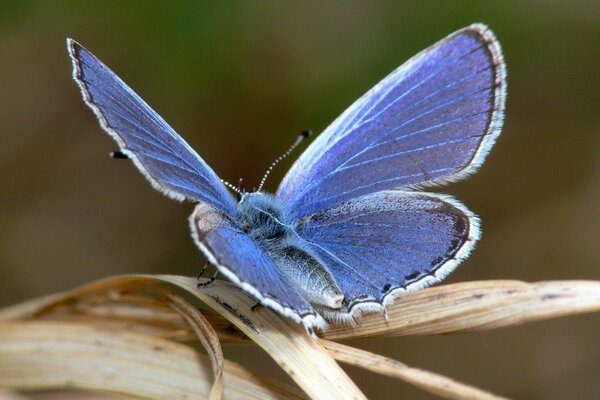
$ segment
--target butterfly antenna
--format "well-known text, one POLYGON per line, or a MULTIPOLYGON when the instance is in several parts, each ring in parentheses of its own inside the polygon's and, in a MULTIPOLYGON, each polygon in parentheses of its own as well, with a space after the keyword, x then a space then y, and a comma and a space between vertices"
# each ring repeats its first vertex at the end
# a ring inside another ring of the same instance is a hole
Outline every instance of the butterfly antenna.
POLYGON ((266 171, 262 178, 258 187, 257 191, 261 191, 267 178, 272 171, 275 166, 284 159, 291 154, 296 147, 305 139, 311 136, 313 132, 310 130, 306 130, 301 133, 294 142, 289 149, 272 162, 266 171))
POLYGON ((129 159, 129 156, 126 154, 122 152, 117 150, 109 153, 109 157, 116 159, 129 159))
POLYGON ((221 182, 227 187, 232 190, 236 193, 241 196, 242 194, 242 192, 237 187, 230 183, 222 179, 221 178, 221 182))

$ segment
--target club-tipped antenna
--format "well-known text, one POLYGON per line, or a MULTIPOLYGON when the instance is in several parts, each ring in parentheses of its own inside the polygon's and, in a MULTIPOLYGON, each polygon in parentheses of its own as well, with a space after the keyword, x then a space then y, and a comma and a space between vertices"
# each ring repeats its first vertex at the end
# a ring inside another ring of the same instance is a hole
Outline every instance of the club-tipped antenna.
POLYGON ((262 178, 258 187, 257 191, 261 191, 265 183, 267 178, 272 171, 275 166, 284 159, 291 154, 294 149, 305 139, 311 136, 313 131, 309 130, 305 130, 300 134, 288 150, 281 155, 270 164, 262 178))
POLYGON ((126 154, 121 151, 117 150, 109 153, 109 157, 116 159, 129 159, 130 157, 126 154))

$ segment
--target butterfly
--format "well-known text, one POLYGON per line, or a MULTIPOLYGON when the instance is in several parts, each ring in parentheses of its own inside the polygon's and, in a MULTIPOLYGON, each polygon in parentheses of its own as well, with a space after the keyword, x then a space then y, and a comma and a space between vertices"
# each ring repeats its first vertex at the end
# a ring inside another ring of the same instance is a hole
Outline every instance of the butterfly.
POLYGON ((189 219, 193 240, 217 270, 263 305, 310 328, 325 329, 329 322, 352 322, 364 312, 382 311, 402 292, 420 289, 441 281, 467 257, 481 235, 477 216, 451 196, 420 191, 420 189, 459 180, 478 170, 500 133, 504 115, 506 72, 500 45, 491 31, 483 24, 474 24, 457 31, 414 56, 362 96, 316 138, 290 168, 275 193, 241 191, 238 199, 194 150, 122 80, 89 51, 70 38, 66 42, 72 62, 74 79, 79 86, 85 103, 93 110, 102 128, 119 144, 119 156, 130 158, 155 189, 176 200, 190 200, 198 203, 189 219))

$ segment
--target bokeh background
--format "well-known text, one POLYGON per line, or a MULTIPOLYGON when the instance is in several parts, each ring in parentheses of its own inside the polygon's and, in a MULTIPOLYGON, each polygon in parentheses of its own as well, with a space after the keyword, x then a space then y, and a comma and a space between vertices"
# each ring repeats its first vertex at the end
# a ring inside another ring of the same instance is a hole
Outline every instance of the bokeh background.
MULTIPOLYGON (((249 187, 257 183, 268 164, 288 147, 302 129, 321 130, 372 85, 412 55, 455 30, 473 22, 485 22, 494 30, 503 46, 508 67, 509 90, 504 131, 481 171, 465 181, 438 190, 458 197, 482 217, 484 236, 474 254, 449 278, 448 282, 501 278, 534 281, 556 279, 600 279, 600 2, 594 1, 505 1, 501 2, 423 1, 183 2, 107 1, 0 2, 0 306, 71 288, 91 280, 122 273, 170 273, 194 275, 204 262, 189 236, 186 218, 194 206, 189 203, 178 204, 155 192, 128 162, 108 159, 107 154, 117 146, 102 132, 71 79, 71 66, 65 50, 65 37, 72 36, 98 55, 180 132, 222 178, 235 182, 242 176, 249 187)), ((468 335, 359 341, 357 345, 507 396, 530 399, 598 398, 600 394, 600 315, 587 315, 468 335)), ((432 398, 403 383, 351 368, 347 369, 370 398, 432 398)), ((243 346, 227 346, 225 355, 274 376, 284 376, 261 351, 243 346)), ((273 191, 298 152, 274 171, 266 186, 273 191)))

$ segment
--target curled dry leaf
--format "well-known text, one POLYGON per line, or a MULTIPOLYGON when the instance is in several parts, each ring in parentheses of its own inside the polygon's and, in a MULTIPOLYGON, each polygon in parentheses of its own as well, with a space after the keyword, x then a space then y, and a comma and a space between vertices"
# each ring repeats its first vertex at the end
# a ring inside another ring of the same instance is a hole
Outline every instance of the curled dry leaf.
POLYGON ((28 304, 5 310, 0 313, 0 319, 7 318, 13 319, 19 315, 31 317, 52 311, 63 305, 69 305, 76 298, 84 298, 98 293, 110 291, 117 293, 131 287, 140 289, 152 284, 169 283, 182 289, 200 299, 233 323, 252 340, 265 350, 312 399, 334 398, 365 399, 363 394, 329 354, 303 327, 264 308, 252 311, 255 302, 242 291, 236 287, 227 283, 219 282, 201 290, 197 290, 197 283, 195 279, 174 276, 124 276, 104 280, 90 284, 71 292, 39 300, 36 305, 28 304))
MULTIPOLYGON (((209 358, 198 353, 188 346, 142 334, 62 322, 40 321, 0 323, 0 387, 28 390, 60 388, 71 388, 118 393, 149 399, 180 399, 203 398, 200 394, 209 392, 213 380, 209 358)), ((301 399, 306 398, 294 389, 255 374, 232 362, 225 362, 223 371, 225 384, 224 399, 301 399)))
MULTIPOLYGON (((217 283, 206 287, 196 295, 207 304, 233 323, 253 341, 269 354, 292 379, 313 399, 363 399, 366 398, 325 349, 300 325, 287 318, 283 318, 263 306, 254 309, 256 302, 240 289, 226 282, 215 282, 217 283)), ((159 276, 163 279, 187 291, 197 291, 195 281, 179 276, 159 276)))
MULTIPOLYGON (((244 292, 228 282, 219 281, 198 291, 196 279, 164 275, 160 276, 122 276, 99 281, 69 292, 23 303, 0 311, 0 321, 30 319, 68 321, 120 331, 126 330, 155 339, 192 340, 197 334, 211 355, 215 376, 220 376, 220 348, 216 336, 222 341, 253 341, 264 349, 296 382, 311 399, 365 398, 332 358, 401 379, 446 398, 493 399, 494 395, 433 373, 410 367, 384 357, 324 340, 320 343, 301 326, 263 307, 252 310, 256 302, 244 292), (178 288, 215 310, 203 312, 206 318, 180 298, 156 284, 168 284, 178 288)), ((330 326, 329 331, 318 333, 322 338, 333 339, 420 334, 445 334, 496 328, 537 320, 600 310, 600 282, 576 281, 529 283, 514 281, 484 281, 446 285, 403 294, 388 309, 386 318, 381 314, 376 313, 364 315, 356 326, 330 326)), ((217 378, 212 390, 216 399, 220 390, 217 378)), ((225 398, 227 394, 227 368, 225 368, 225 398)))
POLYGON ((508 280, 490 280, 450 284, 407 293, 397 299, 387 312, 387 321, 382 314, 366 314, 355 327, 333 326, 322 336, 329 339, 355 338, 380 336, 425 335, 455 333, 491 329, 522 324, 526 322, 596 311, 600 311, 600 282, 592 281, 563 281, 530 283, 508 280))
POLYGON ((13 392, 0 389, 0 400, 28 400, 25 396, 21 396, 20 394, 13 392))
POLYGON ((223 377, 224 359, 220 343, 216 333, 208 321, 199 310, 193 307, 179 296, 173 293, 165 291, 164 295, 170 302, 174 310, 178 312, 194 330, 200 342, 209 355, 211 361, 214 377, 214 381, 209 394, 209 400, 218 400, 222 398, 223 388, 223 377))
POLYGON ((497 396, 482 390, 456 381, 438 374, 427 371, 422 369, 412 368, 398 361, 366 351, 323 339, 321 342, 325 348, 329 350, 338 361, 384 375, 403 380, 416 386, 428 392, 450 399, 457 399, 502 400, 504 397, 497 396))

